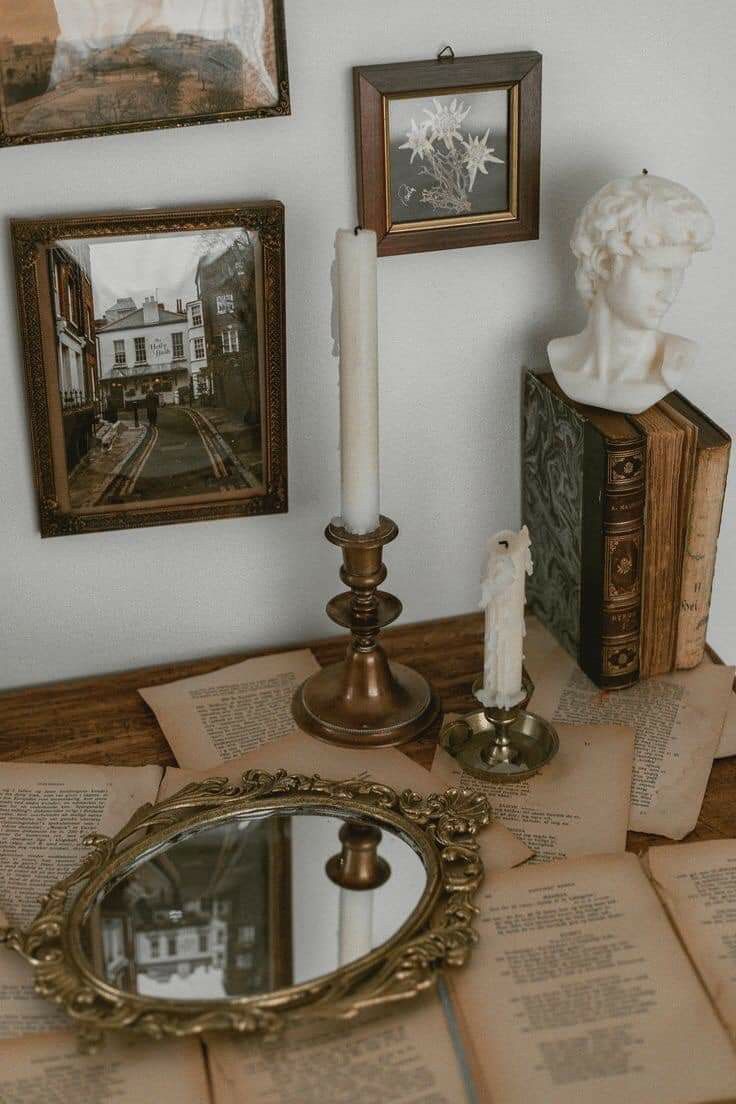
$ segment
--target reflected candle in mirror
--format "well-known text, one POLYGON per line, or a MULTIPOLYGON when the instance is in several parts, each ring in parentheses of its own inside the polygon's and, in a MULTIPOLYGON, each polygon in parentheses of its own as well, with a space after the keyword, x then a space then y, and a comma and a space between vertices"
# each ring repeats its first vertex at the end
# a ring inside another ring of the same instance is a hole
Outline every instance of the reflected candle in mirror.
POLYGON ((383 837, 381 831, 374 826, 355 821, 347 821, 340 828, 339 837, 343 849, 328 861, 325 869, 330 880, 340 887, 338 935, 338 957, 340 967, 368 953, 373 947, 373 920, 374 892, 389 879, 391 872, 389 864, 378 853, 378 847, 383 837))
POLYGON ((339 904, 339 927, 338 931, 339 947, 339 965, 343 966, 369 953, 373 945, 373 920, 374 890, 354 890, 341 888, 339 904))
POLYGON ((196 830, 146 854, 103 893, 89 917, 83 937, 92 972, 123 992, 170 1000, 218 1000, 249 997, 308 982, 376 949, 396 933, 415 908, 427 884, 427 870, 412 844, 386 827, 305 811, 240 816, 196 830), (325 875, 334 859, 338 878, 325 875))
POLYGON ((375 232, 366 230, 338 230, 336 238, 340 371, 341 522, 348 531, 355 534, 365 534, 377 529, 379 522, 378 388, 377 274, 377 241, 375 232))

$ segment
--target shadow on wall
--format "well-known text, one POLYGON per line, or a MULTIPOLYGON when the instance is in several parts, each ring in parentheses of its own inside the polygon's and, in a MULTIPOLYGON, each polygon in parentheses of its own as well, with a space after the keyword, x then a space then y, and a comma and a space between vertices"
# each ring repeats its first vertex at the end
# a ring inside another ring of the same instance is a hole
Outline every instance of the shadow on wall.
POLYGON ((546 347, 552 338, 574 333, 582 329, 585 319, 584 307, 575 287, 576 261, 570 247, 574 224, 583 206, 601 186, 621 175, 620 168, 600 160, 577 167, 574 173, 547 179, 544 187, 540 234, 545 246, 545 259, 555 285, 546 301, 546 313, 531 311, 531 321, 518 336, 519 347, 529 351, 521 361, 515 381, 519 431, 515 453, 522 472, 523 439, 523 379, 527 369, 537 372, 549 369, 546 347))

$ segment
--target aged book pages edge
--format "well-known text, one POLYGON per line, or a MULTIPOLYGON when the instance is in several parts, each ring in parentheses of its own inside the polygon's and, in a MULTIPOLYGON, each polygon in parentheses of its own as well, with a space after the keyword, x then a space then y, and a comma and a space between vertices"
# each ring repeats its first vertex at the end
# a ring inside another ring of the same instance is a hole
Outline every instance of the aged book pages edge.
POLYGON ((640 674, 642 678, 670 672, 674 668, 676 624, 676 604, 679 600, 683 548, 674 549, 674 557, 662 558, 668 531, 675 536, 674 545, 682 528, 678 519, 686 434, 683 427, 675 424, 663 409, 656 405, 639 415, 632 416, 632 420, 646 434, 646 489, 642 583, 640 674), (666 472, 676 472, 676 481, 665 477, 666 472), (662 493, 664 487, 669 489, 669 494, 662 493))

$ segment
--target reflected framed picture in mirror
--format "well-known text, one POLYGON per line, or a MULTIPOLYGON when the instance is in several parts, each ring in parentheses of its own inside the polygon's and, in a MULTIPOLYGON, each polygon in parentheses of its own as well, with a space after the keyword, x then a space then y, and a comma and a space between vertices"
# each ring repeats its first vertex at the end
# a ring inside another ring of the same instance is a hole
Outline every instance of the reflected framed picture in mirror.
POLYGON ((0 0, 0 146, 276 115, 288 115, 290 110, 283 0, 94 0, 0 0))
POLYGON ((284 209, 275 201, 226 207, 12 221, 12 226, 33 455, 43 537, 171 523, 283 512, 287 510, 284 284, 284 209))
POLYGON ((377 232, 379 256, 531 239, 539 237, 539 188, 542 55, 532 52, 457 58, 448 46, 435 60, 354 68, 353 72, 358 173, 358 202, 361 227, 377 232))

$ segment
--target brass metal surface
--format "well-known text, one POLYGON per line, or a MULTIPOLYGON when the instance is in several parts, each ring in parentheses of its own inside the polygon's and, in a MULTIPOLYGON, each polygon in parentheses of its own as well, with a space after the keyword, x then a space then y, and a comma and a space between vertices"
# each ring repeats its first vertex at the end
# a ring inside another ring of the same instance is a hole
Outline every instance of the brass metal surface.
POLYGON ((454 790, 424 796, 407 790, 402 793, 364 777, 332 782, 319 777, 249 770, 237 786, 220 777, 190 784, 156 805, 144 804, 114 837, 92 834, 83 841, 91 851, 79 868, 50 888, 43 898, 40 911, 28 929, 0 928, 0 942, 20 953, 35 970, 35 991, 65 1009, 79 1027, 81 1043, 91 1050, 108 1030, 125 1029, 151 1038, 178 1037, 209 1031, 276 1034, 287 1022, 354 1019, 359 1013, 408 999, 434 986, 440 969, 463 965, 477 937, 473 925, 478 910, 473 902, 484 873, 476 833, 490 820, 488 801, 482 794, 454 790), (412 914, 388 941, 345 967, 307 982, 261 995, 209 1000, 171 1000, 121 991, 100 977, 85 948, 84 931, 96 902, 137 864, 184 835, 242 816, 306 810, 358 820, 402 836, 418 854, 428 875, 425 888, 412 914))
POLYGON ((391 874, 390 866, 377 852, 383 834, 375 826, 349 821, 342 826, 339 833, 342 851, 329 859, 325 867, 327 874, 333 882, 342 888, 353 890, 370 890, 378 888, 386 882, 391 874))
MULTIPOLYGON (((440 734, 440 744, 468 774, 481 780, 505 783, 522 781, 534 775, 553 759, 559 748, 559 739, 554 725, 525 709, 535 689, 529 674, 524 670, 523 681, 525 696, 517 705, 508 709, 492 707, 474 711, 445 725, 440 734)), ((473 682, 473 695, 482 687, 482 678, 473 682)))
POLYGON ((439 702, 425 678, 410 668, 390 660, 377 640, 380 630, 400 616, 401 604, 393 595, 377 590, 388 574, 383 561, 383 547, 398 536, 398 526, 390 519, 381 516, 378 527, 371 533, 358 536, 331 522, 325 532, 326 539, 342 549, 343 562, 339 577, 351 590, 332 599, 327 606, 327 612, 333 621, 351 630, 351 638, 344 660, 315 673, 297 691, 292 702, 292 712, 299 727, 317 738, 343 746, 356 747, 383 747, 401 744, 415 738, 434 722, 439 712, 439 702))

